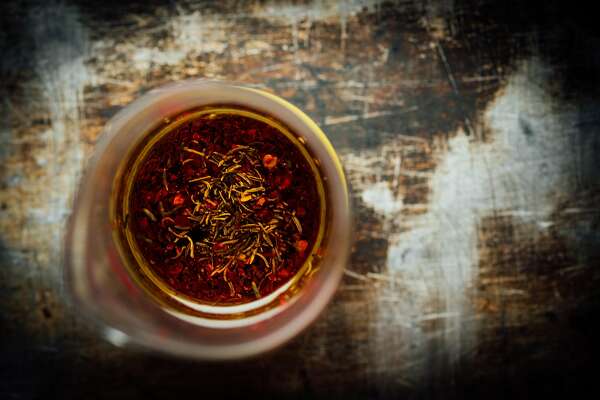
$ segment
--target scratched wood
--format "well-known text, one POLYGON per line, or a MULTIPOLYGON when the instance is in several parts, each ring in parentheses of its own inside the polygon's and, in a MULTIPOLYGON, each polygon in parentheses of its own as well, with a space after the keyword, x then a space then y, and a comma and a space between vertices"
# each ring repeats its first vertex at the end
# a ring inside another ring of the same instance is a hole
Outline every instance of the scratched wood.
POLYGON ((176 0, 168 3, 70 2, 14 2, 1 5, 1 70, 0 313, 2 345, 0 397, 157 398, 175 393, 267 395, 280 397, 433 398, 493 396, 565 395, 595 382, 591 370, 598 355, 596 320, 600 315, 598 148, 599 37, 594 32, 595 21, 557 2, 438 1, 246 2, 200 3, 176 0), (115 347, 103 341, 66 298, 62 279, 61 239, 79 176, 107 119, 142 93, 163 83, 197 77, 239 82, 275 92, 302 108, 322 126, 340 155, 352 188, 355 231, 351 261, 333 303, 313 326, 283 348, 256 359, 224 364, 193 363, 115 347))

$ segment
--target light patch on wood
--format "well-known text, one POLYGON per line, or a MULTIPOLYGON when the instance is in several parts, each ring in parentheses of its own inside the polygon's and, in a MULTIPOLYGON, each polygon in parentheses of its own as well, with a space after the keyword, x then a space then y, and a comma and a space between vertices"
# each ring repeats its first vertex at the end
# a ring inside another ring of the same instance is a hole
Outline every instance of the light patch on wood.
POLYGON ((429 178, 431 193, 424 206, 426 213, 416 215, 406 214, 405 193, 399 179, 404 172, 401 164, 395 167, 392 154, 400 154, 403 145, 408 146, 412 143, 399 135, 378 149, 343 156, 354 189, 365 204, 383 216, 389 233, 381 233, 389 242, 385 272, 377 275, 380 288, 378 321, 371 339, 374 368, 405 377, 411 381, 418 381, 433 370, 441 371, 453 367, 460 357, 470 353, 477 347, 478 319, 470 295, 477 281, 478 272, 477 229, 481 217, 496 212, 509 212, 526 222, 538 222, 539 230, 548 227, 558 193, 570 190, 574 177, 567 166, 572 161, 564 150, 570 145, 569 110, 557 111, 549 93, 532 79, 547 80, 549 71, 538 59, 523 63, 485 113, 482 128, 490 128, 493 139, 491 143, 481 142, 459 130, 446 144, 436 146, 432 158, 437 166, 429 178), (394 171, 392 175, 384 175, 373 171, 394 171))
POLYGON ((389 215, 399 211, 402 207, 402 200, 396 198, 390 188, 390 185, 386 182, 380 181, 382 182, 377 182, 367 188, 361 193, 361 197, 364 202, 372 207, 376 211, 384 215, 389 215))
MULTIPOLYGON (((27 105, 32 110, 42 110, 49 121, 49 128, 34 136, 22 136, 25 142, 31 143, 34 162, 30 162, 21 152, 10 152, 4 162, 8 171, 20 177, 19 184, 8 188, 2 195, 10 199, 19 199, 17 207, 9 209, 10 218, 2 219, 2 225, 9 222, 11 227, 1 231, 7 233, 4 237, 10 244, 27 249, 35 249, 32 264, 42 266, 43 280, 49 275, 62 282, 58 266, 65 222, 70 212, 73 196, 85 158, 85 147, 81 140, 81 124, 83 117, 83 89, 93 78, 85 64, 88 46, 87 33, 79 22, 79 15, 75 9, 64 5, 54 5, 46 7, 32 8, 29 16, 33 40, 36 46, 35 61, 35 82, 42 95, 27 105), (15 225, 23 229, 14 229, 15 225)), ((31 273, 21 268, 20 273, 31 273)), ((19 145, 17 140, 13 145, 19 145)))

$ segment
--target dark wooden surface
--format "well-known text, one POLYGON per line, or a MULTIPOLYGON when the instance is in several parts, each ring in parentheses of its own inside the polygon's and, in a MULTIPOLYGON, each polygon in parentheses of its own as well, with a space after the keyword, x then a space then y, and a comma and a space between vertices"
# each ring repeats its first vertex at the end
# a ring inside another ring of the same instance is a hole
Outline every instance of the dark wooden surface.
POLYGON ((451 1, 238 2, 200 3, 176 0, 169 2, 10 2, 0 5, 1 140, 0 241, 0 398, 172 398, 174 394, 203 397, 261 394, 265 397, 417 398, 566 396, 595 386, 592 368, 597 365, 600 309, 599 160, 599 38, 592 10, 561 2, 451 1), (316 323, 285 347, 257 359, 221 364, 181 361, 112 346, 100 339, 65 297, 61 255, 62 235, 78 179, 105 122, 124 105, 156 85, 193 76, 235 81, 271 90, 301 107, 323 127, 341 156, 352 187, 356 227, 352 258, 334 301, 316 323))

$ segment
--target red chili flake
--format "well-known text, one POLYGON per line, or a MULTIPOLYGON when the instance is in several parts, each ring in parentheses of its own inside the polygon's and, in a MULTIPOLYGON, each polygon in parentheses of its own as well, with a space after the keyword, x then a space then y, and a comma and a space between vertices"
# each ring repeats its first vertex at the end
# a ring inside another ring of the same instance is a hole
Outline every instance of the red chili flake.
POLYGON ((286 269, 282 269, 277 272, 277 275, 282 278, 286 278, 290 276, 290 272, 286 269))
POLYGON ((306 250, 308 246, 308 242, 305 240, 299 240, 295 243, 295 247, 298 252, 302 253, 306 250))
POLYGON ((194 140, 198 140, 200 139, 200 135, 198 133, 194 133, 192 136, 193 141, 194 140))
POLYGON ((163 198, 168 194, 167 190, 163 188, 162 188, 156 193, 155 200, 155 201, 159 201, 163 198))
POLYGON ((253 140, 255 139, 257 131, 255 130, 257 129, 250 129, 245 132, 245 133, 248 138, 248 139, 253 140))
POLYGON ((222 250, 227 248, 227 244, 221 243, 222 242, 218 242, 214 244, 213 249, 216 250, 222 250))
POLYGON ((183 169, 183 173, 186 179, 190 179, 191 177, 195 175, 196 169, 191 165, 190 164, 192 163, 189 163, 185 165, 183 169))
POLYGON ((265 204, 266 200, 264 197, 260 197, 256 202, 255 205, 259 207, 261 207, 265 204))
POLYGON ((291 177, 287 176, 285 176, 279 185, 279 189, 282 190, 286 189, 287 188, 291 185, 291 177))
POLYGON ((291 184, 292 180, 291 176, 287 171, 286 173, 278 174, 273 181, 277 187, 281 190, 284 190, 288 188, 291 184))
POLYGON ((167 273, 172 276, 175 276, 180 274, 183 270, 183 266, 180 262, 169 267, 167 273))
POLYGON ((296 215, 300 217, 304 217, 302 216, 306 215, 306 211, 305 208, 301 207, 298 207, 296 211, 296 215))
POLYGON ((149 223, 148 218, 144 217, 142 217, 139 221, 138 223, 140 227, 140 228, 145 229, 148 227, 149 223))
POLYGON ((174 196, 172 202, 174 206, 179 206, 185 203, 185 197, 180 193, 178 193, 178 194, 174 196))
POLYGON ((276 167, 279 158, 270 154, 265 154, 263 157, 262 162, 263 160, 263 166, 268 169, 272 169, 276 167))

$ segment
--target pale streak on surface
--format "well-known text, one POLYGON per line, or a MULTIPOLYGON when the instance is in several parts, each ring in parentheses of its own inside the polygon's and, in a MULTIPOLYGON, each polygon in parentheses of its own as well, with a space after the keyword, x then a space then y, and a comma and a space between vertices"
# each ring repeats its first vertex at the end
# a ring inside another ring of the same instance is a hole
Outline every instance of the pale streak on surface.
POLYGON ((483 125, 492 130, 493 143, 476 142, 460 130, 450 139, 446 150, 436 150, 432 156, 437 160, 437 167, 429 179, 431 191, 426 213, 418 215, 404 215, 403 196, 397 182, 403 168, 393 168, 389 163, 398 161, 392 155, 410 142, 397 136, 380 148, 356 154, 344 154, 343 159, 354 189, 363 202, 383 217, 389 243, 385 271, 377 277, 366 274, 367 278, 389 283, 380 288, 377 324, 371 341, 374 369, 404 376, 411 381, 423 380, 428 369, 441 370, 451 368, 462 355, 471 353, 477 346, 478 335, 476 314, 468 292, 474 289, 478 274, 477 234, 481 218, 495 212, 509 213, 514 217, 544 230, 555 206, 555 192, 571 190, 572 177, 566 173, 569 160, 564 150, 569 144, 570 127, 567 116, 556 112, 544 85, 532 83, 532 77, 549 80, 549 69, 536 59, 523 63, 485 113, 483 125), (436 319, 436 330, 425 330, 424 321, 436 319), (394 176, 385 178, 373 171, 377 170, 394 171, 394 176), (523 133, 523 123, 531 127, 532 138, 523 133), (389 207, 389 195, 393 198, 398 207, 389 207))
POLYGON ((147 42, 145 37, 140 37, 137 45, 131 46, 133 63, 135 68, 141 71, 146 71, 153 65, 169 65, 174 66, 184 62, 186 58, 193 58, 204 53, 223 53, 227 46, 227 40, 228 32, 233 28, 233 22, 214 16, 209 18, 203 17, 200 12, 196 11, 188 14, 181 12, 172 18, 168 24, 162 28, 170 34, 170 43, 162 48, 158 47, 152 42, 147 42))
POLYGON ((341 1, 317 1, 307 4, 299 4, 289 1, 268 1, 264 3, 256 3, 251 13, 252 16, 260 18, 277 19, 285 21, 290 21, 294 19, 308 18, 312 21, 318 21, 340 16, 340 14, 345 13, 346 17, 357 13, 366 8, 370 10, 375 9, 379 2, 376 0, 345 0, 341 1))
POLYGON ((325 119, 325 125, 327 126, 339 124, 346 123, 358 120, 363 120, 381 117, 393 114, 395 113, 392 111, 378 111, 376 112, 365 113, 360 115, 353 114, 338 116, 327 116, 325 119))
POLYGON ((36 162, 30 163, 21 152, 11 152, 5 161, 8 170, 21 175, 20 184, 7 189, 2 195, 19 199, 18 207, 9 208, 7 218, 1 218, 3 238, 12 246, 24 249, 34 249, 29 260, 30 268, 20 267, 14 269, 14 273, 23 276, 31 275, 34 269, 41 281, 37 295, 43 301, 52 301, 42 289, 54 284, 62 286, 60 258, 65 221, 71 210, 72 200, 85 157, 85 147, 80 138, 80 130, 83 117, 83 92, 85 85, 94 80, 85 64, 88 48, 87 33, 80 23, 76 9, 60 4, 30 9, 29 15, 32 37, 36 46, 34 79, 42 95, 30 103, 28 112, 43 112, 49 121, 49 129, 34 135, 21 137, 32 146, 30 152, 36 162), (4 223, 12 224, 11 229, 5 229, 4 223), (20 224, 23 229, 14 229, 14 224, 20 224))
POLYGON ((77 183, 84 159, 83 149, 80 143, 80 129, 83 116, 83 88, 93 79, 85 65, 88 47, 87 34, 79 23, 77 12, 64 6, 59 6, 48 11, 47 22, 37 21, 37 26, 44 27, 46 23, 49 29, 64 29, 64 35, 71 38, 70 42, 48 41, 43 29, 36 31, 36 39, 43 50, 38 52, 38 73, 50 111, 51 131, 48 145, 52 148, 50 155, 55 158, 51 161, 52 166, 48 170, 50 179, 54 178, 58 181, 47 187, 52 206, 46 218, 47 222, 61 222, 69 212, 71 206, 70 201, 77 183))

